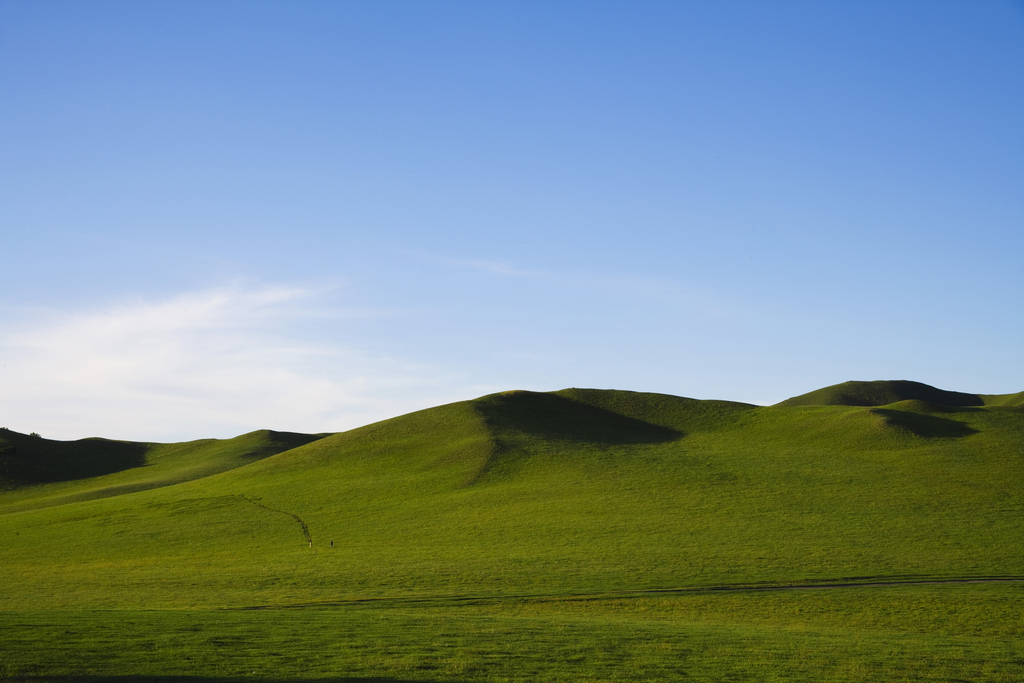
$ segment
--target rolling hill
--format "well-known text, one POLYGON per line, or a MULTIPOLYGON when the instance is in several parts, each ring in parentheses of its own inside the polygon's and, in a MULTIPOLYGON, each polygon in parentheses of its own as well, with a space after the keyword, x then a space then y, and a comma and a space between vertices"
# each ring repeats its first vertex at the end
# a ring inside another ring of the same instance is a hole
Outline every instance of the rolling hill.
MULTIPOLYGON (((377 605, 373 618, 409 618, 410 605, 430 605, 439 628, 461 633, 454 605, 473 605, 474 628, 525 609, 536 622, 515 613, 515 628, 561 629, 572 623, 565 604, 648 605, 659 623, 677 623, 648 600, 671 595, 674 610, 699 593, 794 586, 1018 579, 1024 577, 1024 414, 1019 394, 996 397, 943 391, 911 381, 840 384, 767 407, 624 391, 569 389, 548 393, 512 391, 432 408, 330 436, 256 432, 229 440, 156 445, 96 440, 60 443, 4 431, 0 531, 5 577, 0 609, 23 617, 28 611, 153 610, 194 614, 196 610, 342 610, 348 620, 360 606, 377 605)), ((793 644, 792 618, 784 628, 724 612, 706 607, 729 623, 793 644)), ((807 603, 823 638, 846 653, 859 640, 839 626, 821 626, 829 610, 807 603)), ((984 628, 998 632, 1011 652, 1024 636, 1019 621, 1002 626, 986 620, 984 628)), ((591 634, 617 631, 618 607, 588 625, 591 634)), ((936 640, 908 647, 946 647, 956 638, 929 625, 936 640)), ((417 673, 408 680, 463 680, 442 666, 439 674, 417 673)), ((999 594, 1002 605, 1022 605, 1019 583, 999 594)), ((861 627, 884 640, 895 636, 877 619, 861 627)), ((835 680, 860 680, 857 655, 835 680)), ((621 628, 661 628, 634 613, 621 628)), ((472 680, 511 675, 488 670, 472 680)))
POLYGON ((114 496, 182 483, 239 467, 316 440, 324 436, 260 430, 226 440, 210 439, 174 444, 140 443, 93 438, 62 442, 0 428, 0 512, 28 509, 114 496))
POLYGON ((996 395, 985 395, 946 391, 918 382, 900 380, 898 381, 852 381, 827 387, 785 400, 778 405, 783 406, 832 405, 859 406, 882 406, 899 402, 913 400, 942 406, 955 407, 982 406, 988 405, 1015 406, 1024 405, 1024 392, 1014 394, 996 395))

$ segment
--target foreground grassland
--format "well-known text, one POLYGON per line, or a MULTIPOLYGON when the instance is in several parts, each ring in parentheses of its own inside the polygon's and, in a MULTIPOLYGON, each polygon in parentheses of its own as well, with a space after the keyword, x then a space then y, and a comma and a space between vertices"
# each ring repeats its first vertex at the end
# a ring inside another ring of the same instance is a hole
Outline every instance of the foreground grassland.
POLYGON ((51 452, 28 457, 52 442, 6 433, 11 475, 0 497, 0 675, 13 679, 188 676, 195 678, 352 679, 459 681, 594 680, 932 680, 1011 681, 1024 679, 1024 581, 1024 527, 1024 411, 1018 396, 983 397, 964 407, 964 394, 930 393, 908 383, 823 389, 774 408, 611 391, 511 392, 444 406, 323 438, 261 431, 235 440, 147 447, 84 477, 51 452), (967 580, 993 583, 919 583, 967 580))
POLYGON ((39 675, 79 678, 114 674, 137 677, 194 676, 202 679, 255 677, 276 680, 333 678, 454 681, 633 681, 642 680, 749 681, 784 680, 873 681, 1019 680, 1024 660, 1021 625, 1024 591, 1019 586, 973 585, 659 596, 581 600, 509 600, 452 604, 437 600, 418 603, 354 604, 339 608, 271 611, 38 611, 5 613, 2 620, 7 655, 0 671, 29 680, 39 675))

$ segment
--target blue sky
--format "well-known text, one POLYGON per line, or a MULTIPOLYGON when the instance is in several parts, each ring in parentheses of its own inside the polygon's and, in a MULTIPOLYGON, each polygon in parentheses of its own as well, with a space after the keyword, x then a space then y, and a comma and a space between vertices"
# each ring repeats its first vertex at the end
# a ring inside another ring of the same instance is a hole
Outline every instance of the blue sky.
POLYGON ((1008 394, 1024 388, 1024 5, 1012 2, 61 2, 0 0, 0 425, 56 438, 107 437, 158 440, 225 437, 258 428, 333 432, 421 408, 506 389, 619 388, 766 404, 848 379, 912 379, 959 391, 1008 394))

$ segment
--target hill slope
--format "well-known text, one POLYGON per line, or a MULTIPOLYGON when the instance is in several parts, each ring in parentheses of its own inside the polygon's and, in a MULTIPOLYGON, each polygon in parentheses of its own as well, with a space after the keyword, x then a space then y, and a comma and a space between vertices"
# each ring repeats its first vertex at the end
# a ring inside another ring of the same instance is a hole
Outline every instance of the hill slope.
POLYGON ((141 443, 92 438, 66 442, 49 440, 4 429, 0 431, 0 490, 6 491, 0 498, 0 511, 22 510, 119 495, 177 484, 233 469, 317 440, 322 436, 260 430, 227 440, 209 439, 177 444, 141 443))
MULTIPOLYGON (((944 407, 914 399, 878 407, 830 405, 761 407, 640 393, 571 389, 553 393, 507 392, 433 408, 306 443, 233 469, 157 489, 0 515, 0 534, 9 589, 0 595, 0 606, 52 605, 170 607, 312 604, 384 598, 539 594, 558 595, 700 586, 920 577, 1024 575, 1024 525, 1024 410, 1016 407, 944 407)), ((0 493, 0 504, 10 510, 40 502, 29 494, 48 485, 0 493)), ((79 482, 85 495, 138 468, 79 482)))
POLYGON ((991 395, 979 395, 987 406, 1024 406, 1024 392, 1020 392, 1015 394, 991 395))
POLYGON ((938 405, 956 407, 994 405, 1021 405, 1024 401, 1024 393, 1004 395, 983 395, 941 390, 923 383, 901 380, 881 381, 852 381, 827 387, 785 400, 777 405, 784 406, 830 405, 861 406, 882 406, 909 400, 921 401, 938 405))

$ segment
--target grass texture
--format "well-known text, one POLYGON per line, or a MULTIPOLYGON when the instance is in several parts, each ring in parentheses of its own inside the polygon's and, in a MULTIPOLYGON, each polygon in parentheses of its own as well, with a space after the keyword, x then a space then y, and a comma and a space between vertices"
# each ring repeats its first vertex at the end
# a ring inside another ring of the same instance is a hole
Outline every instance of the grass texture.
POLYGON ((946 392, 908 382, 846 383, 769 407, 620 391, 508 392, 425 410, 344 433, 318 436, 257 432, 230 440, 157 445, 88 440, 66 444, 0 431, 7 464, 0 493, 0 535, 4 580, 0 586, 0 675, 16 680, 170 677, 430 681, 625 680, 1018 680, 1024 670, 1024 582, 1024 536, 1024 412, 1015 395, 995 397, 946 392), (927 583, 970 580, 999 583, 927 583))

